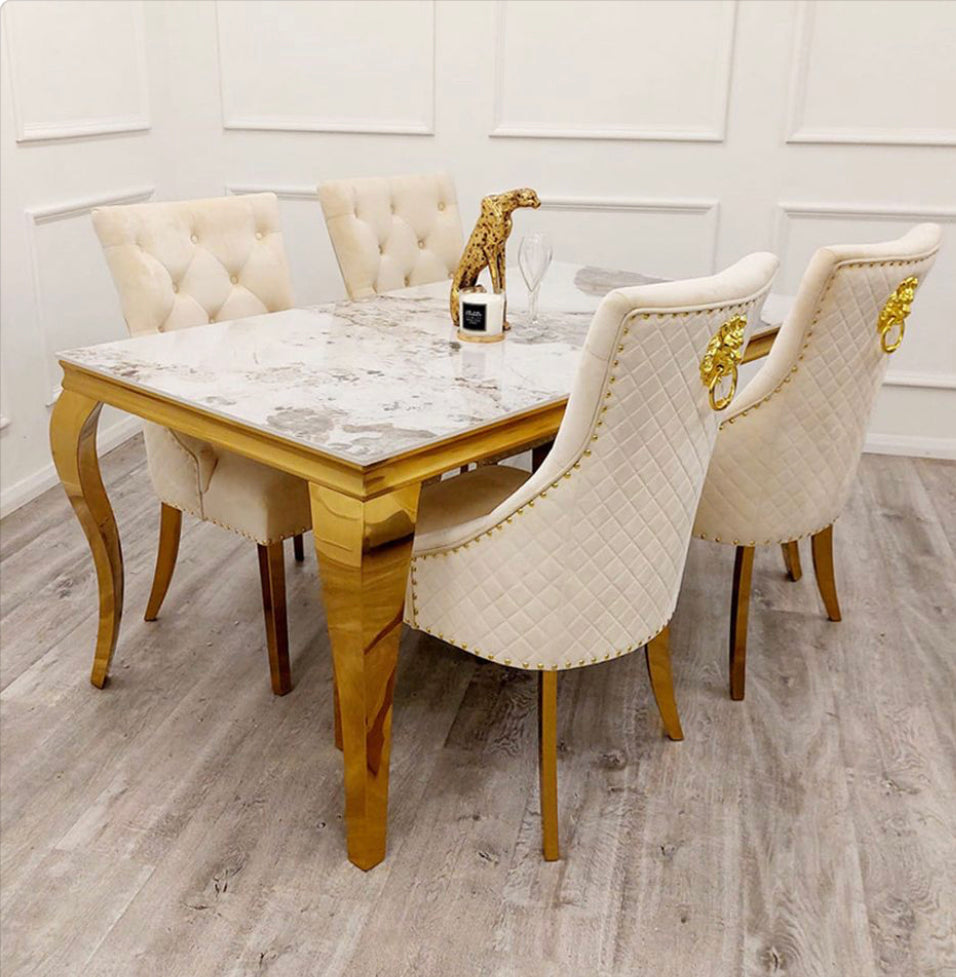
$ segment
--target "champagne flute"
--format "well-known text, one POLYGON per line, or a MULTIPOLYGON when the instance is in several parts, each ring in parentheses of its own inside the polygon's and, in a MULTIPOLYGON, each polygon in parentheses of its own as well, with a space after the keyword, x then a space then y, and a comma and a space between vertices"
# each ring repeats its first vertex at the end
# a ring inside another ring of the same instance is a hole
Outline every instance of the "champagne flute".
POLYGON ((536 324, 538 320, 538 299, 541 283, 550 265, 553 255, 553 250, 547 235, 536 232, 524 236, 519 247, 518 264, 529 294, 528 310, 530 324, 536 324))

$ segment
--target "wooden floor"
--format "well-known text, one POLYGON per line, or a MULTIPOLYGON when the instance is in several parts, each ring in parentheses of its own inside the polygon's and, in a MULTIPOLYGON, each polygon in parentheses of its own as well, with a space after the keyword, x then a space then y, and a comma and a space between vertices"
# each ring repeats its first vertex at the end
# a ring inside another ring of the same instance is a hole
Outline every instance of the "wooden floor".
POLYGON ((956 464, 867 455, 850 505, 837 527, 837 568, 845 621, 825 621, 804 548, 805 578, 789 584, 777 549, 757 553, 746 702, 731 703, 726 690, 726 640, 732 549, 695 542, 672 632, 676 688, 687 740, 663 740, 640 655, 565 674, 559 687, 562 862, 547 864, 540 859, 535 767, 535 676, 483 663, 423 636, 405 635, 396 700, 389 857, 366 875, 344 859, 340 754, 333 747, 329 652, 311 552, 304 567, 287 565, 295 690, 282 700, 270 695, 254 546, 212 525, 187 524, 176 577, 159 622, 143 623, 159 520, 138 438, 107 456, 104 469, 122 533, 127 572, 126 617, 109 687, 99 692, 87 683, 95 625, 95 583, 86 544, 58 488, 2 523, 2 976, 295 977, 537 977, 788 975, 792 977, 925 977, 956 974, 956 730, 956 464))

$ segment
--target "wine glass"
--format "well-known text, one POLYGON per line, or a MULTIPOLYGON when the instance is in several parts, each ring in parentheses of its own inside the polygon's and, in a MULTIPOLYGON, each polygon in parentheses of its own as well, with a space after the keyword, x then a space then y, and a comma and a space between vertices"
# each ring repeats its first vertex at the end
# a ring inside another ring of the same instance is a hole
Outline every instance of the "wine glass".
POLYGON ((528 309, 530 324, 536 324, 538 320, 538 297, 541 284, 552 260, 553 250, 550 242, 546 235, 536 232, 524 236, 519 247, 518 262, 521 273, 529 293, 528 309))

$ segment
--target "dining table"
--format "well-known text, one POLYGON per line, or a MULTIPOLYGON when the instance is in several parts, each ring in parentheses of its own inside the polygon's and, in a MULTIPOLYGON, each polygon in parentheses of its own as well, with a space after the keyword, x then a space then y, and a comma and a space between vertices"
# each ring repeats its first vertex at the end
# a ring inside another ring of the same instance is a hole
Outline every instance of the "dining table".
MULTIPOLYGON (((508 333, 501 343, 473 343, 460 340, 449 316, 449 280, 416 286, 366 299, 288 310, 110 342, 59 353, 63 387, 51 417, 51 446, 56 469, 90 545, 98 579, 99 615, 91 682, 102 689, 119 636, 123 602, 124 575, 120 535, 100 473, 96 445, 97 422, 104 403, 296 476, 308 482, 314 541, 332 654, 344 764, 346 842, 349 860, 366 871, 381 862, 386 852, 389 763, 393 701, 405 592, 422 484, 468 464, 510 456, 548 443, 559 429, 592 314, 608 290, 659 280, 640 274, 555 261, 542 286, 537 321, 528 321, 526 292, 516 269, 508 276, 508 333)), ((771 295, 744 351, 745 362, 767 354, 789 303, 771 295)))

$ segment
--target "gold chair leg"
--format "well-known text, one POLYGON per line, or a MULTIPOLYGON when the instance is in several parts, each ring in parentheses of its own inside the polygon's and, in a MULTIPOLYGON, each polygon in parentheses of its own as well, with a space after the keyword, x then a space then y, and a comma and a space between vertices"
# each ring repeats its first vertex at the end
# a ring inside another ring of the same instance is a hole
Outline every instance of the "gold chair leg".
POLYGON ((102 481, 97 457, 96 432, 102 403, 66 388, 60 395, 53 409, 50 427, 51 450, 56 470, 87 539, 96 569, 99 599, 99 617, 91 683, 100 689, 106 684, 111 659, 116 646, 122 614, 124 589, 123 561, 119 535, 112 509, 102 481))
POLYGON ((811 541, 813 565, 819 591, 829 619, 835 622, 841 621, 841 613, 838 600, 834 570, 833 555, 833 528, 832 524, 813 536, 811 541))
POLYGON ((559 859, 558 803, 557 782, 557 671, 541 671, 539 675, 539 708, 538 712, 540 797, 542 828, 542 843, 544 860, 551 861, 559 859))
POLYGON ((341 709, 339 698, 338 686, 333 676, 333 698, 334 720, 334 739, 335 747, 342 752, 343 749, 343 739, 341 709))
POLYGON ((277 695, 284 695, 291 691, 291 670, 289 661, 283 542, 267 545, 257 544, 259 565, 272 691, 277 695))
POLYGON ((647 666, 652 690, 667 736, 674 741, 679 741, 684 739, 675 699, 669 651, 669 627, 665 627, 661 632, 649 641, 645 648, 647 666))
POLYGON ((176 564, 180 542, 182 519, 182 512, 162 502, 161 507, 160 532, 153 582, 144 618, 148 623, 156 620, 170 584, 176 564))
POLYGON ((738 546, 736 550, 731 603, 729 668, 730 674, 730 695, 733 700, 744 700, 745 691, 746 654, 751 582, 755 548, 751 546, 738 546))
POLYGON ((802 575, 802 571, 798 541, 795 540, 781 544, 782 553, 787 573, 790 580, 795 582, 801 579, 802 575))
POLYGON ((295 561, 299 563, 304 562, 305 556, 304 547, 304 543, 302 534, 298 534, 293 537, 293 543, 294 557, 295 561))

